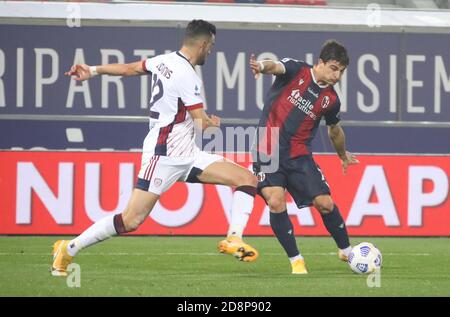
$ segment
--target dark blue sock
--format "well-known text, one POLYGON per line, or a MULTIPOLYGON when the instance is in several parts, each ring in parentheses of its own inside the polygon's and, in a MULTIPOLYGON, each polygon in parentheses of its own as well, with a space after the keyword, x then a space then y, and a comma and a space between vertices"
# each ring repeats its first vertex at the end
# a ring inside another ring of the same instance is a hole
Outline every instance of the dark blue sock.
POLYGON ((297 247, 292 224, 286 211, 282 211, 284 212, 278 213, 270 212, 270 222, 272 229, 276 236, 278 240, 290 258, 299 255, 299 251, 297 247))
POLYGON ((349 239, 345 223, 336 205, 335 204, 331 213, 325 214, 321 214, 324 225, 335 241, 339 249, 344 249, 350 246, 349 239))

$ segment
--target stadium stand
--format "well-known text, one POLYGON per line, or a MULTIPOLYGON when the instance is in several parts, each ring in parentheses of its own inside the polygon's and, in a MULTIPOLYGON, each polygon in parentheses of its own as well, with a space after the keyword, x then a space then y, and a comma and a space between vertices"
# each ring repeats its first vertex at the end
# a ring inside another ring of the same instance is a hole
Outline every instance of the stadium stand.
MULTIPOLYGON (((217 3, 261 4, 280 5, 291 5, 314 6, 346 7, 365 7, 375 1, 369 0, 155 0, 154 2, 162 1, 183 2, 194 2, 217 3)), ((380 0, 375 3, 384 8, 409 8, 432 9, 450 9, 449 0, 380 0)), ((123 2, 120 0, 111 0, 115 2, 123 2)))
MULTIPOLYGON (((95 2, 102 3, 113 2, 120 3, 159 2, 172 3, 176 2, 191 3, 199 3, 197 2, 216 4, 258 4, 263 5, 267 4, 272 5, 290 5, 313 6, 344 7, 350 7, 357 8, 366 7, 370 4, 376 3, 378 5, 382 8, 397 9, 407 8, 412 9, 442 9, 446 10, 450 9, 450 0, 380 0, 376 1, 370 0, 136 0, 132 1, 126 0, 66 0, 66 2, 95 2)), ((62 0, 47 0, 47 2, 59 2, 62 0)))
POLYGON ((296 5, 319 5, 324 6, 322 5, 327 5, 327 1, 325 0, 266 0, 266 4, 277 4, 296 5))

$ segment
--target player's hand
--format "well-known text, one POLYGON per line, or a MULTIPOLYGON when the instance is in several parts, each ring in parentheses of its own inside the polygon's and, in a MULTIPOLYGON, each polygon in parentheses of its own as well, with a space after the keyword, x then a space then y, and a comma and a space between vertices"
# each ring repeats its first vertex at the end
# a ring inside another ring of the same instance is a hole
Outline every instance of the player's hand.
POLYGON ((258 79, 261 72, 261 68, 260 64, 256 61, 255 56, 254 54, 251 54, 249 62, 250 67, 254 75, 255 79, 258 79))
POLYGON ((210 115, 210 125, 216 127, 220 127, 220 121, 221 121, 220 117, 214 115, 210 115))
POLYGON ((73 78, 77 81, 83 81, 88 79, 92 77, 89 68, 89 66, 85 64, 76 64, 78 65, 73 65, 69 71, 64 73, 67 76, 76 76, 73 78))
POLYGON ((359 163, 359 161, 354 154, 350 153, 351 152, 346 151, 344 160, 343 158, 342 160, 341 158, 343 170, 343 174, 346 175, 348 165, 354 165, 359 163))

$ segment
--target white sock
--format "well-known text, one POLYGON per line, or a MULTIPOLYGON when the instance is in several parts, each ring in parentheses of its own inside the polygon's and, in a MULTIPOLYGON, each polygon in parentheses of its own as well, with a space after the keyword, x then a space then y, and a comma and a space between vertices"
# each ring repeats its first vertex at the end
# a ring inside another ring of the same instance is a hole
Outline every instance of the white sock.
POLYGON ((349 256, 350 253, 352 248, 350 245, 349 247, 348 247, 344 249, 340 249, 343 253, 345 256, 349 256))
POLYGON ((250 215, 253 209, 254 197, 242 191, 238 190, 234 192, 233 197, 232 207, 231 214, 231 221, 227 235, 228 236, 236 236, 242 238, 243 232, 247 224, 250 215))
POLYGON ((292 263, 299 259, 304 259, 300 253, 299 255, 289 258, 290 262, 292 263))
POLYGON ((80 235, 74 239, 70 241, 67 250, 70 256, 75 256, 80 250, 92 245, 105 240, 113 236, 117 235, 114 225, 114 215, 110 215, 103 218, 96 222, 92 225, 80 235))

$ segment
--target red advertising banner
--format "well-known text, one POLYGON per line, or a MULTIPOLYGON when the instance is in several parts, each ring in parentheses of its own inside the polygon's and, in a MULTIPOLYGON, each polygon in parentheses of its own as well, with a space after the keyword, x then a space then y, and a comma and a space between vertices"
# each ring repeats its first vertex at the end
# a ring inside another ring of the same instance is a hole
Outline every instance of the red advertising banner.
MULTIPOLYGON (((125 208, 134 185, 140 164, 140 153, 102 152, 0 152, 0 234, 79 234, 96 221, 108 214, 120 212, 125 208)), ((315 160, 320 165, 332 191, 332 196, 346 221, 350 235, 399 236, 450 236, 450 209, 449 188, 450 156, 358 155, 361 164, 349 167, 347 175, 343 175, 340 162, 336 155, 316 155, 315 160)), ((223 186, 177 183, 163 195, 148 219, 134 234, 177 235, 225 235, 228 227, 228 217, 233 193, 231 188, 223 186)), ((298 209, 288 196, 288 209, 297 235, 328 235, 318 212, 313 207, 298 209)), ((269 221, 269 211, 262 199, 257 197, 245 234, 250 235, 273 235, 269 221)), ((243 156, 243 166, 249 166, 249 156, 243 156)))

